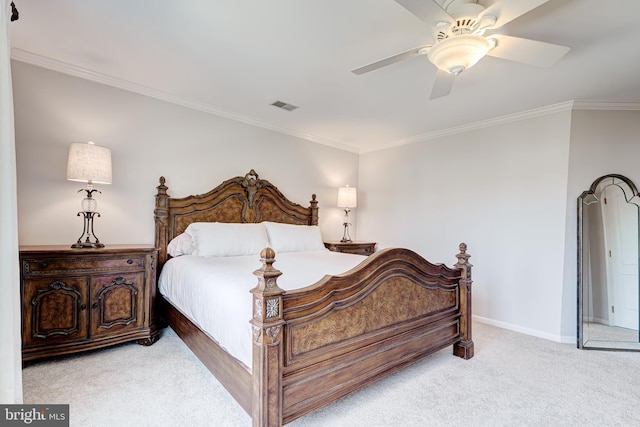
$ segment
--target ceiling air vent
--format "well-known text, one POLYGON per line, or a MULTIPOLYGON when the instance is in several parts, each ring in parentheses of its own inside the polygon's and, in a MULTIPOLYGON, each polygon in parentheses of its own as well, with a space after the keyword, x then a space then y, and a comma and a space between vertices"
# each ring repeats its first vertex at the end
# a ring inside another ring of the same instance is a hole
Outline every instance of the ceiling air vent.
POLYGON ((297 106, 280 101, 276 101, 271 104, 270 105, 283 109, 287 111, 293 111, 298 108, 297 106))

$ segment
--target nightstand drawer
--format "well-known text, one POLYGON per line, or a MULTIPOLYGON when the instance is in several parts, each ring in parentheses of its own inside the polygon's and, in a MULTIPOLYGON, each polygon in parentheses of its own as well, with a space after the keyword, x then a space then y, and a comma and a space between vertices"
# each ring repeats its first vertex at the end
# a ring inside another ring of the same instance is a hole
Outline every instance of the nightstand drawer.
POLYGON ((348 253, 355 254, 365 255, 367 256, 373 254, 375 249, 376 243, 372 242, 324 242, 325 247, 330 250, 336 252, 348 253))
POLYGON ((54 258, 40 257, 31 259, 27 258, 23 259, 23 275, 38 274, 54 274, 60 272, 72 273, 74 272, 81 273, 116 270, 118 271, 134 269, 137 270, 144 268, 144 256, 110 257, 102 257, 98 256, 92 257, 87 255, 80 257, 72 257, 54 258))

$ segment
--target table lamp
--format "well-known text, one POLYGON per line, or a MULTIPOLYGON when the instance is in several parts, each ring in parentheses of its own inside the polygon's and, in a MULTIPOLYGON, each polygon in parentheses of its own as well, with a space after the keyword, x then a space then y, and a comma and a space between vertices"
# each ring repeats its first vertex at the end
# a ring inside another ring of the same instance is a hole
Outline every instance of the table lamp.
POLYGON ((102 184, 111 184, 112 178, 111 152, 109 148, 96 145, 92 142, 87 143, 71 143, 69 150, 67 168, 67 180, 82 182, 86 182, 87 187, 79 190, 77 192, 86 191, 86 197, 82 200, 81 205, 82 211, 78 212, 78 216, 83 216, 84 220, 84 224, 83 233, 71 247, 74 248, 99 248, 104 246, 94 234, 93 225, 94 216, 101 216, 96 210, 97 206, 97 201, 92 196, 94 192, 101 192, 93 187, 93 183, 102 184))
POLYGON ((351 238, 349 234, 349 228, 351 225, 349 217, 350 209, 357 207, 357 197, 356 188, 347 186, 338 188, 338 201, 337 206, 344 209, 345 214, 343 223, 344 229, 343 237, 340 242, 352 242, 351 238))

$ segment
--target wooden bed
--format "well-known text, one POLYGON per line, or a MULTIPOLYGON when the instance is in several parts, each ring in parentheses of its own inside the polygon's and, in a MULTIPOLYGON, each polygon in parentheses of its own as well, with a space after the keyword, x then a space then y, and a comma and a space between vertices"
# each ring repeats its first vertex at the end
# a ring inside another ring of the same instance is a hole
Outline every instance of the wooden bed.
MULTIPOLYGON (((246 298, 253 298, 253 318, 249 320, 253 333, 253 351, 251 372, 162 297, 160 310, 166 321, 251 416, 254 426, 277 426, 288 423, 341 397, 447 346, 453 345, 453 354, 466 359, 473 357, 471 326, 471 266, 465 244, 460 244, 457 263, 451 268, 441 264, 432 264, 408 249, 385 249, 373 254, 358 266, 343 275, 327 276, 316 284, 294 291, 285 292, 278 287, 277 280, 281 273, 273 265, 278 255, 266 247, 260 254, 262 267, 255 271, 257 285, 246 298)), ((266 221, 305 225, 318 225, 318 203, 314 194, 308 208, 290 201, 273 185, 251 170, 248 174, 229 179, 205 194, 171 199, 163 176, 157 189, 155 212, 155 243, 159 249, 158 272, 168 259, 167 244, 193 222, 259 222, 266 221)))

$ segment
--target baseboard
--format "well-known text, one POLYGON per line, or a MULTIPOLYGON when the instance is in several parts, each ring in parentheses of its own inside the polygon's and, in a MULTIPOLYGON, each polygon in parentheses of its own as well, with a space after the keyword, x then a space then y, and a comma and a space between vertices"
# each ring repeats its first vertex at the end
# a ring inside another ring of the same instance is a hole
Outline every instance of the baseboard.
POLYGON ((474 315, 472 317, 474 321, 505 329, 524 334, 537 337, 564 344, 576 344, 577 340, 576 336, 565 336, 554 334, 552 334, 538 330, 524 327, 510 323, 498 321, 480 316, 474 315))

